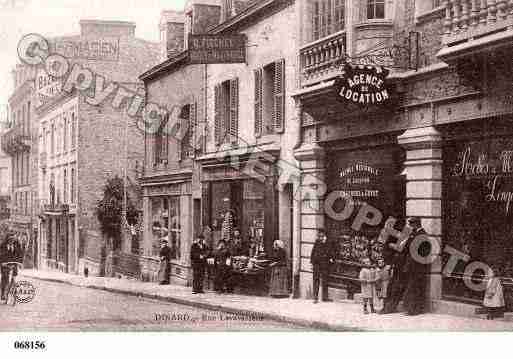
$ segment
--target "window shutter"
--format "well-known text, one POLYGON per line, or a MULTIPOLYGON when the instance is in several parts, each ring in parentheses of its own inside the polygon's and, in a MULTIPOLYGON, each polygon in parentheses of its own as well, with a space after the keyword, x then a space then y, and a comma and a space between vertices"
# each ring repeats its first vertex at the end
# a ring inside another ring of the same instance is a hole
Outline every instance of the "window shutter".
POLYGON ((162 153, 161 160, 168 160, 169 139, 168 135, 169 131, 168 129, 169 119, 169 114, 167 113, 164 118, 164 120, 162 124, 160 132, 161 136, 161 141, 163 142, 162 147, 162 153))
POLYGON ((188 142, 189 150, 189 157, 193 158, 195 154, 195 150, 197 145, 196 143, 197 115, 197 103, 195 102, 190 105, 189 120, 189 144, 188 142))
POLYGON ((284 131, 285 101, 285 63, 284 58, 275 62, 275 68, 274 91, 274 100, 273 123, 275 133, 280 133, 284 131))
POLYGON ((230 91, 229 102, 230 106, 229 115, 229 132, 231 139, 231 143, 238 143, 238 119, 239 95, 238 97, 239 89, 239 83, 238 78, 234 79, 230 80, 230 91))
POLYGON ((214 131, 215 143, 216 145, 220 145, 221 141, 221 129, 222 125, 221 123, 222 119, 221 114, 222 109, 221 92, 221 85, 216 85, 215 88, 215 95, 214 93, 215 101, 215 106, 214 131))
POLYGON ((255 136, 259 138, 262 134, 262 96, 262 80, 263 70, 264 69, 260 68, 255 70, 254 71, 255 91, 254 104, 255 108, 254 109, 254 116, 255 136))

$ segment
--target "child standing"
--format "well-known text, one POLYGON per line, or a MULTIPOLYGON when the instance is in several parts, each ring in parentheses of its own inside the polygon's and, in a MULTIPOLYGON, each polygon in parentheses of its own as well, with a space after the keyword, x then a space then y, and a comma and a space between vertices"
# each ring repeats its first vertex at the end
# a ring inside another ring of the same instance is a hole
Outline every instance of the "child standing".
POLYGON ((361 283, 361 289, 363 301, 363 306, 364 314, 368 314, 367 303, 368 303, 370 307, 371 313, 375 313, 373 297, 375 296, 375 288, 377 279, 376 270, 372 266, 371 262, 369 258, 365 258, 363 261, 364 266, 361 270, 359 275, 359 279, 361 283))
POLYGON ((493 271, 491 271, 489 277, 485 294, 483 302, 484 307, 487 309, 487 319, 493 319, 499 317, 503 314, 505 304, 503 292, 503 288, 499 277, 496 276, 493 271))
POLYGON ((388 287, 391 277, 391 265, 386 265, 383 259, 378 260, 378 267, 377 274, 379 286, 378 287, 378 298, 384 302, 388 295, 388 287))

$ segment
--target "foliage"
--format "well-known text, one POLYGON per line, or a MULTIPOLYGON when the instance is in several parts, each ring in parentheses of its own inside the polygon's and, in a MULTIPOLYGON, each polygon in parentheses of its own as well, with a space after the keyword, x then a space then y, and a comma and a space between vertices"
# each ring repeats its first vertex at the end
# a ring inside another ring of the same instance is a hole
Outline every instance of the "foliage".
MULTIPOLYGON (((100 224, 102 233, 110 238, 119 239, 121 235, 121 231, 123 223, 122 213, 123 211, 123 198, 124 186, 123 181, 120 177, 116 176, 113 178, 108 179, 104 189, 103 198, 97 203, 96 214, 100 224)), ((128 193, 127 194, 127 210, 126 217, 128 224, 136 224, 138 213, 136 208, 133 204, 128 193)))

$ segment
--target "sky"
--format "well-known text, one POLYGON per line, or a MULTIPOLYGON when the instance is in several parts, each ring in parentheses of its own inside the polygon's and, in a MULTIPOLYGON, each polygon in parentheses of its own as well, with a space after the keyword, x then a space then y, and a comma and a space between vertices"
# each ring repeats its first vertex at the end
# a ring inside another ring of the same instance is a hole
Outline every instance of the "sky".
POLYGON ((7 103, 13 87, 10 71, 17 63, 17 44, 24 34, 37 33, 46 36, 57 36, 79 34, 80 29, 79 24, 80 19, 91 19, 131 21, 137 23, 136 36, 151 41, 158 41, 159 36, 158 25, 161 10, 182 10, 186 0, 0 0, 0 106, 7 103))

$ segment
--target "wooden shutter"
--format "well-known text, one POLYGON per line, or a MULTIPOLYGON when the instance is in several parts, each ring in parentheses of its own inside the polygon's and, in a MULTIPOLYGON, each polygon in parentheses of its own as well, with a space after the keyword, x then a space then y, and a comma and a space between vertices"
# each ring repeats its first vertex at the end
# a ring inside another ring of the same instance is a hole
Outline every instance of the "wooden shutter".
POLYGON ((255 96, 254 94, 254 123, 255 129, 254 129, 256 138, 262 136, 262 115, 263 103, 262 84, 263 68, 258 69, 254 70, 255 96))
POLYGON ((229 112, 229 132, 231 139, 231 143, 238 143, 238 129, 239 95, 239 83, 238 78, 234 79, 230 80, 230 86, 229 103, 230 107, 229 112))
POLYGON ((195 153, 196 145, 197 147, 196 140, 197 118, 197 103, 195 102, 190 105, 189 114, 189 144, 188 142, 189 150, 189 157, 193 158, 195 153))
POLYGON ((280 133, 284 131, 285 104, 285 63, 284 58, 275 62, 274 94, 273 124, 275 133, 280 133))
POLYGON ((214 131, 215 143, 216 145, 220 145, 221 141, 221 133, 222 125, 221 121, 223 120, 221 116, 222 112, 221 86, 222 85, 216 85, 215 88, 215 95, 214 93, 215 101, 215 106, 214 131))

